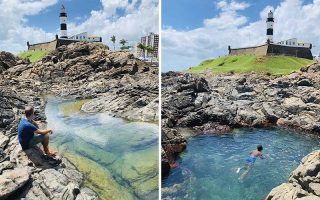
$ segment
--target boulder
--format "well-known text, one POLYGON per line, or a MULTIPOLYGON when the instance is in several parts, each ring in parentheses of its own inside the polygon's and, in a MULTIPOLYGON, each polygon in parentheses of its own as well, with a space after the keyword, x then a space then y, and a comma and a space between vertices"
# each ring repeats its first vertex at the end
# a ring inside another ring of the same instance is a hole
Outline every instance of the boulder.
MULTIPOLYGON (((34 177, 35 182, 40 186, 42 190, 49 198, 53 198, 53 197, 61 199, 75 199, 78 193, 72 191, 78 189, 79 191, 79 184, 77 183, 71 182, 66 176, 54 169, 46 169, 38 174, 38 175, 34 177)), ((33 190, 34 189, 29 190, 32 192, 33 190)))
POLYGON ((203 78, 198 78, 200 79, 196 79, 196 86, 195 91, 199 93, 202 92, 208 92, 210 89, 208 85, 208 84, 207 80, 203 78))
MULTIPOLYGON (((289 183, 284 183, 279 186, 275 188, 270 192, 266 198, 266 200, 293 200, 300 199, 300 198, 308 196, 308 193, 302 189, 300 185, 296 185, 289 183)), ((316 200, 315 198, 314 200, 316 200)))
POLYGON ((98 200, 99 198, 97 194, 89 188, 85 187, 81 189, 79 194, 77 195, 76 200, 98 200))
POLYGON ((29 69, 30 67, 30 65, 26 64, 20 64, 22 65, 17 65, 10 68, 3 73, 8 74, 12 76, 18 76, 23 72, 29 69))
POLYGON ((272 122, 273 123, 275 122, 280 118, 279 111, 276 105, 268 102, 263 102, 262 104, 263 108, 262 111, 265 115, 268 121, 272 122), (277 112, 276 110, 277 108, 277 112))
POLYGON ((301 163, 292 173, 289 179, 290 180, 294 181, 295 180, 300 180, 300 181, 307 177, 317 177, 317 176, 320 172, 320 152, 319 150, 311 153, 302 159, 301 163))
POLYGON ((9 141, 9 137, 8 137, 1 132, 0 133, 0 149, 4 149, 5 148, 9 141))
POLYGON ((16 57, 12 54, 8 52, 2 51, 0 53, 0 73, 12 67, 17 64, 18 60, 20 60, 20 59, 16 57))
POLYGON ((308 79, 302 79, 296 82, 298 83, 295 83, 299 86, 310 86, 308 87, 313 86, 313 83, 308 79))
POLYGON ((286 98, 283 103, 284 104, 282 104, 285 109, 289 112, 295 114, 299 113, 300 112, 306 108, 306 104, 300 99, 302 98, 293 97, 289 97, 291 98, 286 98))
POLYGON ((313 182, 309 184, 310 191, 320 198, 320 183, 313 183, 313 182))
POLYGON ((7 160, 5 161, 0 162, 0 173, 1 175, 3 171, 6 170, 12 169, 16 166, 15 165, 14 163, 7 160))
POLYGON ((252 92, 253 90, 252 86, 242 85, 238 85, 237 87, 236 85, 236 90, 240 93, 252 92))
POLYGON ((13 194, 14 193, 26 184, 30 177, 30 174, 27 168, 25 167, 23 168, 16 168, 12 170, 7 170, 2 173, 2 175, 0 175, 0 199, 6 199, 8 196, 13 194))
POLYGON ((163 148, 161 148, 161 173, 162 171, 161 176, 162 179, 168 176, 170 172, 170 164, 165 152, 163 148))
POLYGON ((266 200, 302 200, 300 199, 309 200, 320 200, 320 179, 319 181, 320 173, 320 150, 312 152, 308 155, 302 159, 301 163, 291 174, 289 178, 289 183, 284 183, 279 186, 275 188, 270 192, 266 198, 266 200))
POLYGON ((241 126, 247 126, 260 127, 264 127, 267 121, 266 117, 264 115, 261 111, 256 111, 250 108, 243 108, 239 109, 235 118, 235 121, 241 126))

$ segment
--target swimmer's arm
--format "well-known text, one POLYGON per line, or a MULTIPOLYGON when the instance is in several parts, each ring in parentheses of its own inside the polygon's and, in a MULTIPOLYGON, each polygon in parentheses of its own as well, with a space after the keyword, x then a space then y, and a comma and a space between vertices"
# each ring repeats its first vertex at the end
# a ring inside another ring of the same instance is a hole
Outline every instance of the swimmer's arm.
POLYGON ((262 153, 259 157, 262 159, 266 159, 266 158, 262 153))

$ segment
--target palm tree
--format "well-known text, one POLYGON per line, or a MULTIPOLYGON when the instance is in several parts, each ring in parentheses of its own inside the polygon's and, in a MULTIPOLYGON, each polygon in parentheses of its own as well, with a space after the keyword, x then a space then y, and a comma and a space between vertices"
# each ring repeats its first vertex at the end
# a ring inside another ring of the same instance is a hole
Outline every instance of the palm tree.
POLYGON ((116 37, 114 34, 111 38, 112 44, 113 42, 114 49, 115 51, 115 47, 116 37))
POLYGON ((146 48, 147 54, 151 54, 151 66, 152 64, 153 54, 154 48, 151 46, 147 46, 146 48))
POLYGON ((127 40, 123 39, 122 40, 121 38, 120 43, 122 46, 121 48, 122 50, 125 49, 125 45, 127 42, 127 40))
POLYGON ((144 44, 140 43, 139 43, 137 47, 142 50, 143 53, 143 57, 145 61, 145 54, 146 46, 144 44))

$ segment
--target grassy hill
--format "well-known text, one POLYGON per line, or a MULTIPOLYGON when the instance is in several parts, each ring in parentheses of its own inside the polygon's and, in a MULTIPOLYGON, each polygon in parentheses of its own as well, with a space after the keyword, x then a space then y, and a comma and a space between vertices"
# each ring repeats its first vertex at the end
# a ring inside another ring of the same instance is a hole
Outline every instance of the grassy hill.
POLYGON ((192 67, 186 71, 193 73, 198 73, 208 71, 210 71, 216 74, 220 74, 232 72, 237 73, 255 72, 260 73, 269 73, 273 75, 282 75, 291 73, 291 72, 300 70, 300 68, 313 63, 315 61, 306 59, 293 57, 283 56, 265 56, 261 57, 253 56, 226 56, 221 58, 212 59, 201 62, 198 66, 192 67))
POLYGON ((25 58, 30 58, 28 59, 32 62, 35 62, 42 59, 42 58, 48 54, 48 51, 44 51, 39 50, 35 51, 28 51, 17 54, 18 57, 25 58))

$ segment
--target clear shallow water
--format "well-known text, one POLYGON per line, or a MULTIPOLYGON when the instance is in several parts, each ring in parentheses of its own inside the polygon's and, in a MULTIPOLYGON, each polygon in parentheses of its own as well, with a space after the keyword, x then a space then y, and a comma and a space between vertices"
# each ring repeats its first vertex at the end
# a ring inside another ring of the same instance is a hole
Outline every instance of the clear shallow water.
POLYGON ((299 164, 302 158, 313 150, 320 148, 319 139, 314 137, 291 133, 283 130, 273 129, 241 129, 234 131, 234 134, 221 136, 200 136, 191 138, 188 142, 187 150, 181 154, 178 160, 179 166, 172 170, 168 178, 162 181, 162 198, 188 199, 219 200, 254 200, 263 199, 271 189, 280 184, 287 181, 290 174, 299 164), (254 166, 242 183, 237 180, 243 171, 238 174, 236 172, 238 168, 245 165, 245 159, 250 151, 255 149, 258 144, 262 144, 264 148, 263 153, 269 158, 265 159, 257 159, 254 166))
POLYGON ((49 99, 46 108, 46 114, 48 123, 48 127, 53 129, 54 133, 50 138, 51 145, 58 149, 59 153, 64 155, 70 159, 86 175, 85 184, 99 193, 102 199, 158 199, 158 127, 156 124, 137 122, 129 122, 119 118, 111 117, 105 114, 87 114, 79 111, 80 107, 85 101, 80 102, 70 101, 61 101, 49 99))

